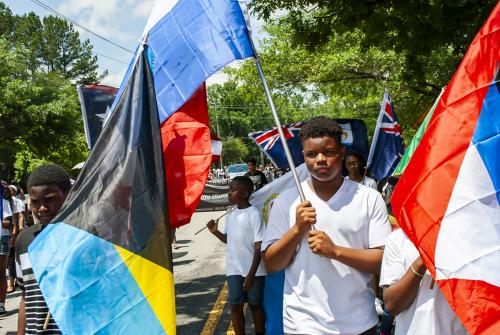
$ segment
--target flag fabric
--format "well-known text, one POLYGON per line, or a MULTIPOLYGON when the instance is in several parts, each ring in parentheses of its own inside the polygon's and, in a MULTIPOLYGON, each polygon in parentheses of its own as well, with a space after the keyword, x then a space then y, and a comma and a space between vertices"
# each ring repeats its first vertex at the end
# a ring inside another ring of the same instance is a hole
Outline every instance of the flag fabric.
POLYGON ((208 108, 205 84, 202 84, 194 93, 190 99, 175 113, 168 118, 161 126, 161 131, 163 147, 163 156, 166 178, 170 224, 173 229, 188 223, 197 207, 207 180, 212 158, 212 153, 209 124, 208 108))
POLYGON ((489 18, 471 44, 458 69, 446 89, 431 119, 423 138, 400 179, 392 198, 393 209, 402 228, 418 249, 426 265, 451 307, 471 334, 500 334, 500 274, 499 270, 500 258, 500 75, 500 4, 497 4, 489 18))
POLYGON ((401 175, 408 164, 415 151, 421 140, 425 132, 435 110, 439 102, 444 91, 443 89, 434 103, 431 109, 419 127, 415 135, 408 146, 405 149, 403 156, 399 162, 396 168, 392 174, 395 175, 401 175))
MULTIPOLYGON (((111 108, 110 116, 86 163, 54 224, 47 226, 29 248, 29 255, 37 281, 54 319, 64 334, 141 334, 146 330, 152 334, 175 334, 175 305, 165 183, 164 160, 160 126, 186 103, 209 76, 233 60, 255 56, 243 16, 237 0, 176 0, 170 1, 157 1, 147 24, 141 43, 136 50, 111 108)), ((202 131, 206 136, 207 150, 210 162, 211 153, 209 132, 202 131)))
POLYGON ((371 146, 367 163, 367 168, 378 181, 392 174, 398 164, 404 153, 404 146, 400 128, 389 93, 386 91, 384 95, 371 146))
POLYGON ((118 90, 117 88, 103 85, 79 85, 77 89, 79 96, 84 124, 84 128, 86 136, 87 144, 90 150, 94 145, 101 132, 104 123, 107 119, 112 105, 118 90))
POLYGON ((220 161, 220 159, 222 152, 222 142, 217 136, 212 133, 210 135, 211 140, 212 156, 212 163, 216 163, 220 161))
MULTIPOLYGON (((157 0, 145 27, 142 39, 148 46, 148 56, 152 69, 157 98, 159 118, 161 124, 188 100, 196 89, 201 86, 206 79, 232 61, 255 56, 244 16, 238 0, 157 0)), ((118 93, 118 97, 123 90, 123 86, 130 74, 137 56, 133 58, 118 93)))
MULTIPOLYGON (((270 129, 261 131, 253 132, 248 135, 259 147, 277 168, 287 168, 289 167, 277 128, 270 129)), ((366 156, 368 153, 368 144, 367 140, 366 127, 363 121, 352 119, 335 119, 343 129, 342 139, 342 143, 350 150, 356 151, 366 156)), ((298 122, 286 125, 282 128, 294 162, 296 167, 304 162, 302 151, 302 145, 298 136, 301 128, 306 122, 298 122)))
MULTIPOLYGON (((276 167, 281 168, 285 168, 289 167, 288 162, 285 155, 284 148, 280 139, 277 127, 263 131, 253 132, 248 135, 267 156, 276 167)), ((302 146, 297 135, 302 127, 303 121, 282 126, 282 128, 294 162, 296 166, 304 161, 302 153, 302 146)))
POLYGON ((45 228, 29 247, 29 255, 37 281, 53 317, 63 334, 141 334, 146 328, 150 334, 175 334, 175 310, 171 252, 168 230, 168 220, 161 139, 154 88, 145 52, 139 54, 137 63, 117 104, 69 195, 54 222, 45 228))

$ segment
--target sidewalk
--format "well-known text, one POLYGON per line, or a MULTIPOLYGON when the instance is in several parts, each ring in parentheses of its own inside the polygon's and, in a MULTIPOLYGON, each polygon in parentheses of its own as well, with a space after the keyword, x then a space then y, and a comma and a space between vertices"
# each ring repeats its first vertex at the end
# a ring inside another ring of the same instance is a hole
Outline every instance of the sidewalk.
POLYGON ((21 298, 21 290, 16 290, 16 291, 7 295, 6 303, 6 307, 7 315, 5 316, 0 316, 0 334, 11 335, 15 335, 17 332, 17 320, 19 305, 21 298))

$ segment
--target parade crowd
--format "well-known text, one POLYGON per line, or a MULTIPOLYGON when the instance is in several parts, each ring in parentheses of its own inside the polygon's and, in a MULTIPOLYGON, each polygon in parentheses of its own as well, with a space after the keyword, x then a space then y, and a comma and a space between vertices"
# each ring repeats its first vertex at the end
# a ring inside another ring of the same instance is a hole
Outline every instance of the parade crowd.
MULTIPOLYGON (((282 325, 285 334, 467 334, 434 282, 416 249, 394 220, 390 221, 387 205, 388 191, 394 183, 377 190, 377 182, 366 175, 364 156, 348 151, 341 143, 342 129, 334 120, 326 117, 315 117, 302 127, 299 135, 303 148, 303 154, 310 177, 300 184, 306 199, 301 199, 296 188, 284 190, 269 204, 269 216, 266 225, 260 211, 249 202, 250 195, 276 178, 278 172, 268 165, 260 172, 254 159, 247 159, 248 171, 245 175, 232 178, 229 185, 228 199, 233 206, 226 215, 224 229, 219 230, 219 222, 213 220, 207 223, 208 230, 227 246, 226 270, 232 323, 236 334, 245 334, 244 304, 248 303, 253 318, 255 334, 274 334, 266 325, 266 319, 272 311, 265 311, 263 303, 267 273, 284 272, 282 325)), ((35 169, 27 181, 28 197, 20 187, 2 182, 3 214, 0 254, 0 315, 5 313, 5 295, 19 287, 23 292, 19 315, 18 334, 60 334, 57 324, 51 317, 34 276, 27 253, 29 245, 54 218, 61 207, 71 187, 69 175, 59 165, 47 164, 35 169)), ((223 170, 214 170, 212 178, 225 178, 223 170)))

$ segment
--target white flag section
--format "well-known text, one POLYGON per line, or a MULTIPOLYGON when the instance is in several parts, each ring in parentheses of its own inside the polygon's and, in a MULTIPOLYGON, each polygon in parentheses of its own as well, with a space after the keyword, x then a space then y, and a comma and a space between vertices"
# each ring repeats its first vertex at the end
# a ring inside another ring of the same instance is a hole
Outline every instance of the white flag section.
MULTIPOLYGON (((292 173, 293 172, 289 172, 284 175, 276 179, 272 182, 266 185, 251 195, 250 199, 250 203, 261 211, 263 210, 266 203, 273 194, 277 195, 286 190, 296 187, 292 173)), ((306 167, 305 162, 296 168, 299 178, 300 182, 304 181, 310 177, 310 174, 306 167)))
POLYGON ((447 279, 457 279, 482 280, 496 286, 500 286, 500 209, 495 188, 492 182, 491 178, 475 145, 470 145, 464 158, 445 216, 442 221, 437 241, 435 254, 436 280, 447 279))

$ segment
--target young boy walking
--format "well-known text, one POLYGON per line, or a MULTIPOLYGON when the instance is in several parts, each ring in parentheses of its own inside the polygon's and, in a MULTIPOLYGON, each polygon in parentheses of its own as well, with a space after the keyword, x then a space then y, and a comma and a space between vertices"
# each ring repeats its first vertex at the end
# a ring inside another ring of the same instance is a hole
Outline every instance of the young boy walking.
POLYGON ((229 186, 228 201, 237 206, 226 216, 224 233, 218 230, 218 222, 211 220, 207 225, 211 233, 227 245, 226 269, 229 294, 229 302, 231 306, 231 318, 236 335, 243 335, 245 331, 245 320, 243 310, 245 300, 249 304, 253 317, 256 334, 265 334, 265 323, 262 303, 265 269, 261 261, 260 249, 264 227, 262 218, 258 210, 248 202, 253 189, 253 181, 247 176, 234 177, 229 186))
POLYGON ((342 129, 334 120, 326 117, 315 117, 303 126, 299 134, 306 166, 312 177, 301 184, 307 201, 302 202, 296 189, 285 190, 274 200, 262 245, 264 262, 268 271, 279 271, 285 268, 284 299, 283 310, 284 332, 288 334, 354 334, 373 335, 378 320, 374 304, 374 294, 369 284, 372 273, 379 273, 385 241, 390 232, 386 206, 378 192, 342 176, 342 161, 345 155, 345 149, 341 143, 342 129))
POLYGON ((44 329, 44 324, 49 311, 41 293, 40 288, 34 276, 30 260, 28 256, 28 248, 31 243, 42 230, 52 221, 59 211, 64 202, 71 187, 70 178, 66 172, 61 166, 53 164, 45 164, 35 169, 30 176, 28 180, 28 190, 30 197, 33 215, 37 223, 23 230, 19 235, 16 242, 16 264, 18 269, 17 274, 18 283, 23 292, 19 310, 18 323, 18 335, 43 333, 44 334, 61 334, 55 322, 51 317, 45 330, 44 329))

